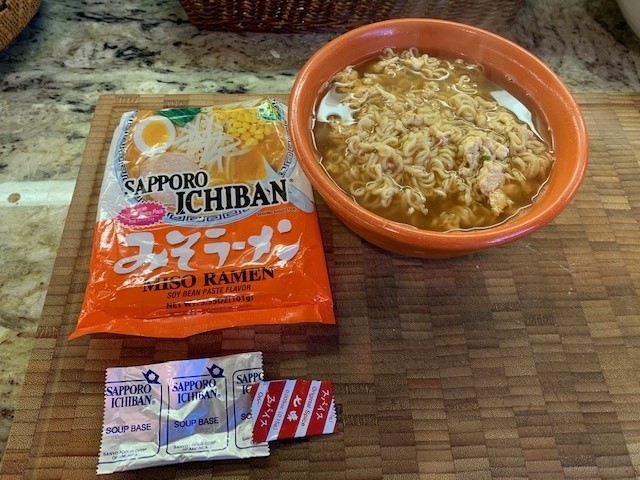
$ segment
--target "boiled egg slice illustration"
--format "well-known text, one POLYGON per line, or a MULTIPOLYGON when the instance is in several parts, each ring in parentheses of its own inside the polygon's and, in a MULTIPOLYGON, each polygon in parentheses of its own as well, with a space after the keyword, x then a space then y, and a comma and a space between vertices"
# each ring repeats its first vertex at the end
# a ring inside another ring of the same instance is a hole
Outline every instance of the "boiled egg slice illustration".
POLYGON ((154 154, 161 153, 167 150, 175 140, 176 134, 176 130, 174 124, 166 117, 159 115, 152 115, 141 120, 135 128, 133 137, 134 143, 141 153, 146 154, 154 154))

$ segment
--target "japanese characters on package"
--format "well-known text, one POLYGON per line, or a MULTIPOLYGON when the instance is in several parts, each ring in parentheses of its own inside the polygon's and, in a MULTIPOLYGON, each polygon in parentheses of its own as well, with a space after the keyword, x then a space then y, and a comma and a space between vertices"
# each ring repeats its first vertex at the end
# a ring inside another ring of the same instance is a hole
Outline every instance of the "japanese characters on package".
POLYGON ((285 106, 272 99, 259 99, 248 102, 207 107, 133 111, 123 115, 113 138, 104 173, 95 228, 89 278, 79 319, 70 338, 100 332, 159 337, 184 337, 214 329, 243 325, 311 322, 334 323, 333 304, 312 190, 292 151, 287 134, 285 106))
POLYGON ((263 381, 252 386, 250 392, 252 399, 251 412, 253 442, 258 444, 271 441, 335 433, 337 429, 337 417, 333 386, 330 380, 289 379, 283 380, 263 381))

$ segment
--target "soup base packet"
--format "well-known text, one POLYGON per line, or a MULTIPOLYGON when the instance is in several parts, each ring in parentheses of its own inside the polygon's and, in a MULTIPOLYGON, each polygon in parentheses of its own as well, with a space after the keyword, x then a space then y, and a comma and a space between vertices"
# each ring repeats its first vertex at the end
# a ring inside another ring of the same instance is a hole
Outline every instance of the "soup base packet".
POLYGON ((259 457, 269 455, 268 443, 256 443, 252 441, 251 402, 250 386, 263 378, 262 354, 257 351, 221 357, 167 362, 141 366, 107 368, 104 395, 104 416, 97 474, 103 474, 185 462, 259 457))

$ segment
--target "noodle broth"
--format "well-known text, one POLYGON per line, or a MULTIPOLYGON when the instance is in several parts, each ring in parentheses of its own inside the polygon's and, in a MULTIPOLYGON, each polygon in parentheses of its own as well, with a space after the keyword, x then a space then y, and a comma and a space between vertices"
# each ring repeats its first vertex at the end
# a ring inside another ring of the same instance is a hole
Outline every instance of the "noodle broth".
POLYGON ((345 69, 337 75, 317 105, 313 131, 314 140, 322 164, 336 184, 365 208, 385 218, 428 230, 444 231, 486 228, 506 221, 531 204, 544 186, 554 160, 550 144, 539 135, 532 122, 523 121, 532 112, 514 113, 499 102, 507 92, 488 78, 481 66, 458 59, 450 60, 435 58, 412 49, 400 52, 387 49, 376 59, 345 69))

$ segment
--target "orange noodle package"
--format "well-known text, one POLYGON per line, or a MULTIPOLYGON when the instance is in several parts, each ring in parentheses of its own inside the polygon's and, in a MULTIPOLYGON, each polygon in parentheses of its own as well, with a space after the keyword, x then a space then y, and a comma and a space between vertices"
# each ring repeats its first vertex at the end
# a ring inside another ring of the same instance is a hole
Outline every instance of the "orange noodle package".
POLYGON ((285 105, 267 98, 238 103, 207 107, 125 112, 114 134, 100 192, 89 277, 80 317, 70 338, 100 332, 157 337, 184 337, 211 330, 245 325, 313 322, 335 324, 330 286, 312 190, 291 149, 287 134, 285 105))

